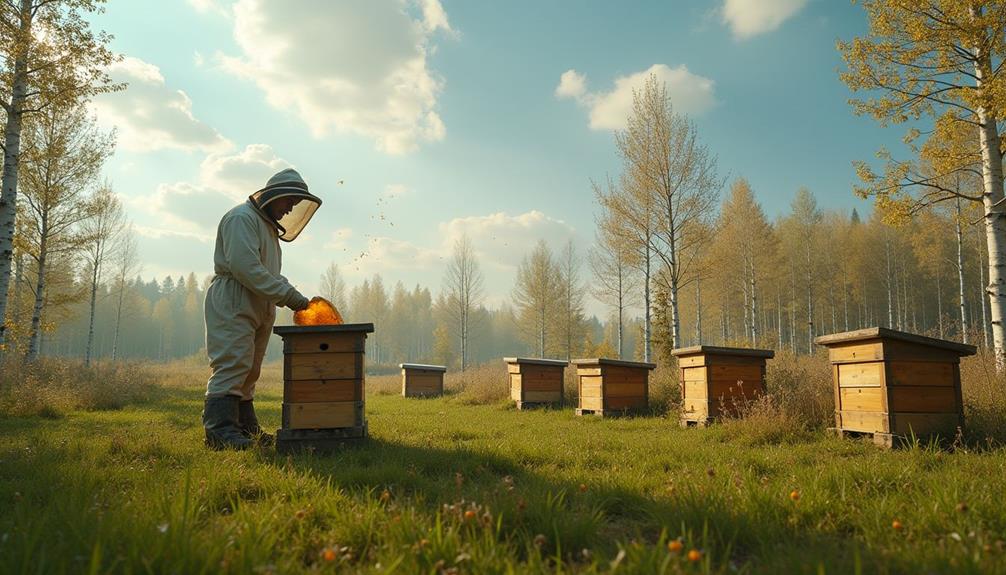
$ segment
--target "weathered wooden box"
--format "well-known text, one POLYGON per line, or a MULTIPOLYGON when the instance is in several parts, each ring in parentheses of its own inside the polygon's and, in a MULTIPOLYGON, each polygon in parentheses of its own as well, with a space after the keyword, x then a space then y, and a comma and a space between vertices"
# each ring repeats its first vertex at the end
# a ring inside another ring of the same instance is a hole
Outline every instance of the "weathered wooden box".
POLYGON ((883 328, 871 328, 817 337, 815 343, 828 347, 833 377, 836 431, 844 435, 860 433, 872 435, 875 443, 888 446, 911 435, 918 437, 938 435, 953 438, 958 426, 963 427, 964 423, 959 364, 961 357, 976 354, 976 347, 883 328))
POLYGON ((365 414, 365 341, 368 333, 375 331, 372 323, 314 326, 276 326, 273 331, 282 337, 284 342, 282 425, 277 434, 277 450, 286 451, 308 448, 321 450, 338 446, 347 440, 365 438, 367 434, 365 414))
POLYGON ((680 420, 682 426, 696 425, 703 426, 724 415, 738 415, 745 404, 765 393, 766 360, 774 357, 774 351, 769 350, 706 346, 694 346, 671 351, 677 357, 679 369, 679 384, 682 396, 682 409, 680 420))
POLYGON ((444 388, 444 377, 446 370, 445 366, 405 363, 398 365, 402 370, 402 396, 407 397, 430 397, 442 395, 444 388))
POLYGON ((511 357, 503 359, 507 365, 511 396, 519 410, 528 408, 548 406, 561 407, 563 403, 563 394, 564 370, 568 362, 560 360, 532 358, 511 357))
POLYGON ((578 402, 577 415, 592 414, 607 416, 641 412, 648 408, 648 380, 650 371, 656 368, 655 364, 600 358, 578 359, 573 361, 577 371, 578 389, 578 402))

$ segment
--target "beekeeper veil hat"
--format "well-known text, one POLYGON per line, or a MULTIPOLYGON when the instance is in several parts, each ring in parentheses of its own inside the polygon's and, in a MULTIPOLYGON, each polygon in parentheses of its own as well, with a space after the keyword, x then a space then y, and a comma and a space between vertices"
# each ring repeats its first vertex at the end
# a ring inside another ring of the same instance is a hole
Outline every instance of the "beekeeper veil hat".
POLYGON ((296 170, 288 168, 277 173, 270 178, 265 187, 254 193, 249 198, 253 205, 268 216, 271 212, 266 208, 272 203, 284 198, 293 199, 295 202, 290 210, 276 219, 271 218, 279 230, 279 239, 288 242, 293 241, 306 226, 322 203, 321 199, 309 192, 307 184, 296 170))

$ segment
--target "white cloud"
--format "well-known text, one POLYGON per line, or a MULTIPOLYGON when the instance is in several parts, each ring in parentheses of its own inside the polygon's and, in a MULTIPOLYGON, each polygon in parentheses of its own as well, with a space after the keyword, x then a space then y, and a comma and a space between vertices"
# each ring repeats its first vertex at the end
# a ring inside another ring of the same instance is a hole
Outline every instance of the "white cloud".
POLYGON ((807 4, 807 0, 725 0, 722 9, 722 21, 729 26, 735 38, 739 40, 744 40, 776 29, 785 21, 797 13, 807 4))
POLYGON ((349 3, 324 0, 304 0, 293 10, 288 3, 259 0, 239 0, 234 6, 234 38, 243 53, 239 57, 219 56, 224 69, 256 83, 270 104, 279 109, 293 111, 317 138, 332 132, 356 134, 373 139, 377 148, 393 155, 415 150, 421 143, 443 140, 446 129, 435 107, 444 82, 428 67, 427 58, 432 49, 432 37, 438 30, 453 33, 440 0, 375 0, 349 3))
POLYGON ((388 184, 381 195, 389 199, 397 198, 409 193, 411 189, 403 184, 388 184))
POLYGON ((217 224, 224 213, 263 186, 270 176, 291 164, 277 156, 268 145, 254 144, 235 154, 211 154, 202 162, 196 182, 178 182, 160 185, 152 196, 137 198, 129 201, 132 207, 157 218, 159 227, 146 227, 147 236, 153 238, 155 233, 170 234, 181 234, 207 242, 213 241, 217 224))
POLYGON ((559 84, 555 91, 556 98, 580 98, 585 95, 586 91, 585 84, 586 80, 585 76, 571 69, 562 74, 559 84))
POLYGON ((676 112, 691 115, 700 115, 712 107, 715 101, 713 80, 693 73, 684 65, 672 68, 662 64, 655 64, 646 70, 615 79, 614 88, 608 92, 587 92, 586 87, 586 77, 575 70, 569 70, 562 75, 555 92, 556 98, 571 98, 589 110, 590 126, 592 130, 614 130, 623 128, 632 108, 633 90, 639 90, 651 75, 666 86, 667 93, 676 112))
POLYGON ((502 212, 481 216, 472 216, 453 219, 440 225, 439 229, 444 242, 440 252, 448 255, 455 242, 464 235, 468 236, 476 252, 483 264, 499 268, 510 269, 516 268, 524 256, 532 250, 540 239, 545 241, 556 253, 575 233, 574 228, 565 222, 551 217, 537 210, 533 210, 525 213, 512 216, 502 212))
POLYGON ((191 151, 218 151, 230 148, 232 144, 213 128, 199 120, 192 114, 192 102, 184 91, 169 88, 158 67, 134 57, 128 57, 109 66, 108 72, 113 81, 129 83, 125 90, 97 96, 93 105, 101 123, 118 129, 118 144, 123 148, 134 151, 146 152, 169 148, 191 151))
POLYGON ((213 13, 219 15, 226 15, 227 11, 218 0, 188 0, 188 3, 198 12, 202 14, 205 13, 213 13))
POLYGON ((331 232, 329 239, 323 246, 325 252, 346 252, 349 248, 348 242, 353 236, 353 230, 350 228, 338 228, 331 232))
POLYGON ((262 188, 270 177, 276 173, 291 166, 287 161, 277 156, 272 148, 265 144, 252 144, 236 154, 212 154, 206 157, 200 166, 199 185, 224 192, 235 199, 241 199, 262 188))

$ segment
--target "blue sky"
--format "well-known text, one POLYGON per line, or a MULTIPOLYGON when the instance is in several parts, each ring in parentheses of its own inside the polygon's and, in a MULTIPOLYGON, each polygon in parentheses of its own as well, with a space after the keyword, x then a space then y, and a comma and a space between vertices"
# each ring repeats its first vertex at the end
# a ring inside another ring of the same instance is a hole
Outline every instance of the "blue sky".
POLYGON ((592 242, 595 210, 590 183, 620 170, 612 132, 624 118, 624 106, 633 85, 652 71, 667 83, 676 107, 694 119, 706 144, 718 155, 721 175, 747 177, 770 218, 785 212, 799 186, 811 188, 823 208, 869 212, 869 204, 852 196, 853 160, 870 158, 879 146, 896 146, 901 134, 852 115, 838 72, 842 64, 834 42, 865 32, 863 8, 844 2, 816 0, 734 0, 665 2, 410 0, 176 0, 111 0, 95 25, 115 35, 112 47, 127 58, 111 72, 131 88, 96 101, 100 122, 119 131, 119 147, 106 172, 139 229, 145 277, 211 272, 214 228, 221 214, 283 167, 295 166, 326 203, 296 243, 284 245, 284 274, 310 294, 330 261, 339 265, 350 285, 379 272, 390 288, 396 280, 438 289, 452 242, 463 233, 471 236, 486 275, 490 304, 508 298, 519 259, 542 237, 557 250, 570 238, 584 255, 592 242))

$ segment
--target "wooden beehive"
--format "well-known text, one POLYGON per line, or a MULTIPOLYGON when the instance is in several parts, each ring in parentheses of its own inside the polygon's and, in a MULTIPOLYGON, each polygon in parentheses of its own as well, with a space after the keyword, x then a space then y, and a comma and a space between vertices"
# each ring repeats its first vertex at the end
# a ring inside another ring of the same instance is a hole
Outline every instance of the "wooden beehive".
POLYGON ((650 371, 655 368, 656 364, 600 358, 578 359, 573 361, 577 371, 578 389, 578 402, 577 415, 592 414, 603 416, 619 415, 643 411, 648 408, 648 380, 650 371))
POLYGON ((447 367, 432 365, 403 363, 399 366, 402 370, 402 396, 407 397, 430 397, 442 395, 444 388, 444 375, 447 367))
POLYGON ((273 331, 282 337, 284 342, 282 425, 277 434, 277 450, 284 451, 306 448, 323 449, 335 447, 348 440, 365 438, 367 434, 365 414, 365 341, 368 333, 374 332, 373 324, 352 324, 312 326, 276 326, 273 331))
POLYGON ((547 406, 561 407, 563 402, 563 392, 564 370, 568 362, 560 360, 532 358, 509 357, 504 359, 507 365, 511 396, 516 403, 518 409, 547 406))
POLYGON ((977 347, 883 328, 870 328, 818 337, 814 343, 828 347, 833 377, 836 431, 844 435, 857 434, 872 434, 875 443, 890 447, 897 441, 912 435, 918 437, 935 436, 952 437, 964 424, 959 365, 961 357, 975 354, 977 347))
POLYGON ((704 346, 694 346, 671 351, 677 357, 679 368, 679 384, 682 396, 682 409, 680 420, 682 426, 696 425, 704 426, 722 415, 738 415, 741 407, 765 393, 765 380, 766 360, 774 357, 774 351, 770 350, 704 346))

